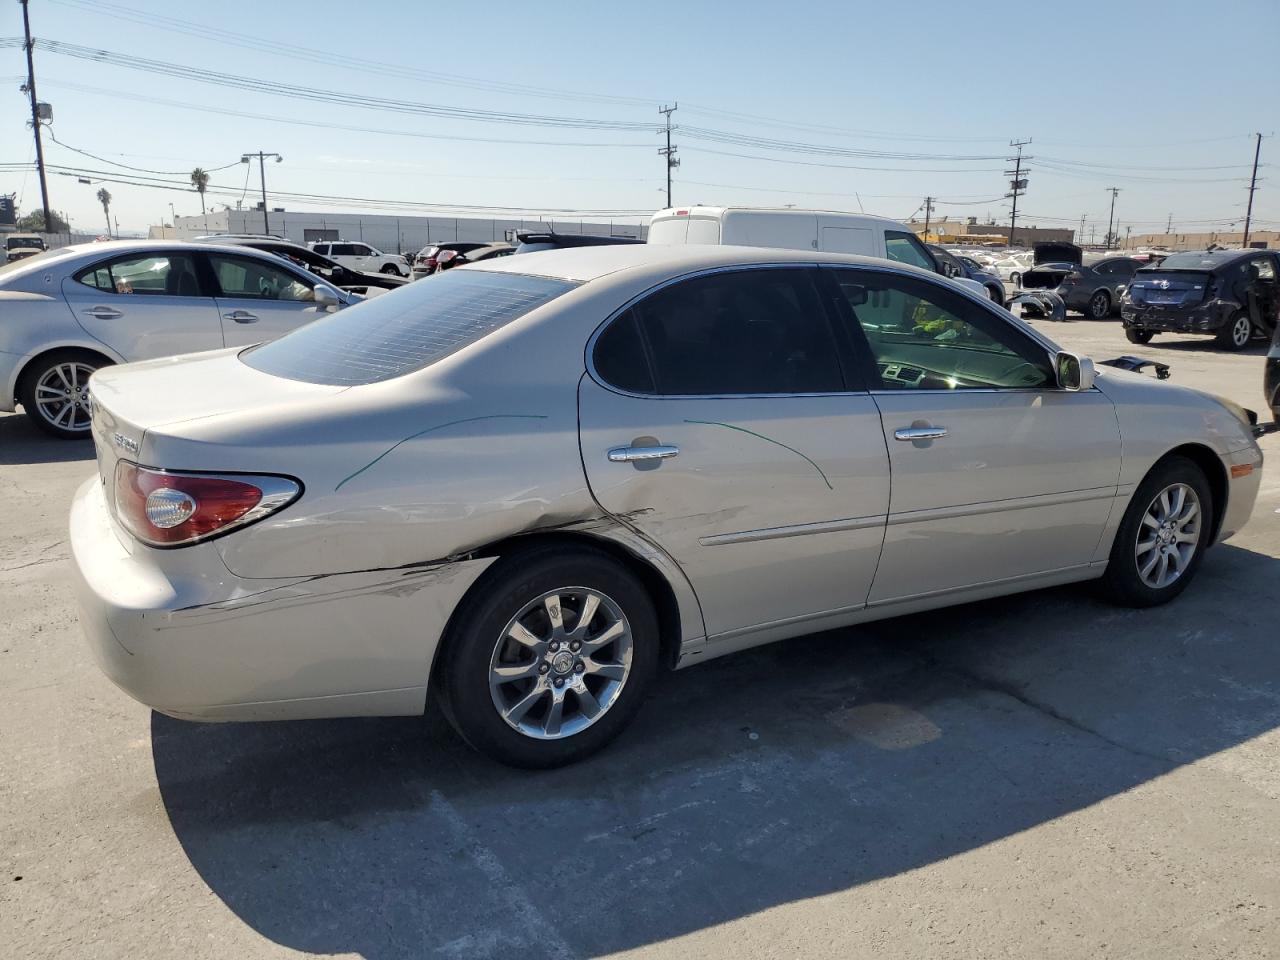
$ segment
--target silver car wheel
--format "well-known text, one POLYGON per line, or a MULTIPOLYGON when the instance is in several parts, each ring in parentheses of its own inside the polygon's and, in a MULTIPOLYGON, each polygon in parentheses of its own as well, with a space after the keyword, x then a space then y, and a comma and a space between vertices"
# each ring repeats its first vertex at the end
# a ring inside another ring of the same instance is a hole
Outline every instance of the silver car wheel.
POLYGON ((583 587, 566 587, 543 594, 526 604, 509 622, 496 643, 490 662, 489 684, 493 704, 509 727, 533 739, 554 740, 573 736, 600 720, 617 700, 632 670, 632 640, 630 624, 618 604, 601 592, 583 587))
POLYGON ((1183 483, 1175 483, 1162 490, 1147 507, 1138 529, 1135 552, 1139 576, 1145 585, 1154 589, 1163 589, 1177 580, 1188 567, 1198 548, 1202 515, 1199 497, 1193 488, 1183 483))
POLYGON ((44 420, 63 431, 88 431, 91 423, 89 403, 88 380, 96 368, 85 363, 74 361, 67 361, 58 364, 45 371, 36 382, 34 392, 35 402, 38 414, 44 420))
POLYGON ((1231 338, 1233 345, 1238 348, 1242 348, 1247 345, 1252 335, 1252 323, 1248 316, 1240 315, 1233 322, 1231 330, 1231 338))

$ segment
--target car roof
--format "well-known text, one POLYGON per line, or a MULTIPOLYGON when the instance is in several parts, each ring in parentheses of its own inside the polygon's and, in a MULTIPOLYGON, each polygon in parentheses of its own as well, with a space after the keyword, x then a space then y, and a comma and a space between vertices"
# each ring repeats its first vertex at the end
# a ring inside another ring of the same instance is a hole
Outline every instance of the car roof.
POLYGON ((76 256, 106 257, 136 252, 179 250, 219 251, 262 258, 272 262, 279 259, 275 255, 243 245, 226 242, 142 239, 132 240, 116 240, 74 244, 55 249, 60 259, 76 256))
MULTIPOLYGON (((587 282, 621 272, 647 272, 658 276, 684 273, 723 267, 783 263, 807 264, 826 263, 858 265, 883 269, 888 261, 882 259, 790 249, 713 245, 625 244, 555 249, 476 263, 466 269, 540 276, 577 282, 587 282)), ((895 268, 909 265, 893 262, 895 268)))

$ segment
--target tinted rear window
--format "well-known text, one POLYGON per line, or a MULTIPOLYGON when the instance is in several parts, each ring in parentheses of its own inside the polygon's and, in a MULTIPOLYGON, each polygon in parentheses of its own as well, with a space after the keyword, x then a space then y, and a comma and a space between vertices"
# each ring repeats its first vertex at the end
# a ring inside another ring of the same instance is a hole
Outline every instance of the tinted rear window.
POLYGON ((1173 270, 1211 270, 1228 262, 1230 258, 1210 252, 1187 252, 1172 254, 1161 263, 1159 267, 1173 270))
POLYGON ((321 318, 280 339, 241 354, 244 363, 263 372, 288 379, 328 385, 360 385, 386 380, 423 368, 476 341, 577 286, 564 280, 463 269, 434 275, 390 294, 380 296, 321 318))

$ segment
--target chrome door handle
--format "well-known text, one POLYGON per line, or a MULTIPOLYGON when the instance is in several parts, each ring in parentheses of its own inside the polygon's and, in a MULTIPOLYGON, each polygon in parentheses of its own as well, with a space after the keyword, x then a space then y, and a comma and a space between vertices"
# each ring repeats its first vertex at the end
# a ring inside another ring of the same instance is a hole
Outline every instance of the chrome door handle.
POLYGON ((901 428, 894 431, 894 438, 899 441, 914 441, 938 439, 947 436, 948 432, 947 428, 943 427, 927 426, 923 427, 917 427, 901 428))
POLYGON ((658 445, 642 447, 618 447, 608 450, 608 459, 612 462, 628 462, 658 460, 674 457, 679 453, 678 447, 671 445, 658 445))
POLYGON ((96 306, 86 309, 82 312, 97 319, 115 319, 124 315, 121 311, 105 306, 96 306))
POLYGON ((258 322, 258 316, 243 310, 236 310, 225 314, 225 317, 232 320, 237 323, 246 324, 258 322))

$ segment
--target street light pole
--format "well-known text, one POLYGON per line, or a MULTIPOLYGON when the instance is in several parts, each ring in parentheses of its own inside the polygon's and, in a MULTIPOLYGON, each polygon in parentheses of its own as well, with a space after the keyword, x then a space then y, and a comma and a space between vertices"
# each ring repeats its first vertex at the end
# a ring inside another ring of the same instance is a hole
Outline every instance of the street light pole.
POLYGON ((242 155, 241 163, 249 163, 252 157, 258 157, 260 164, 261 185, 263 212, 264 233, 269 235, 270 233, 267 203, 267 195, 265 183, 265 157, 274 157, 277 163, 282 162, 283 158, 280 154, 261 151, 242 155))

